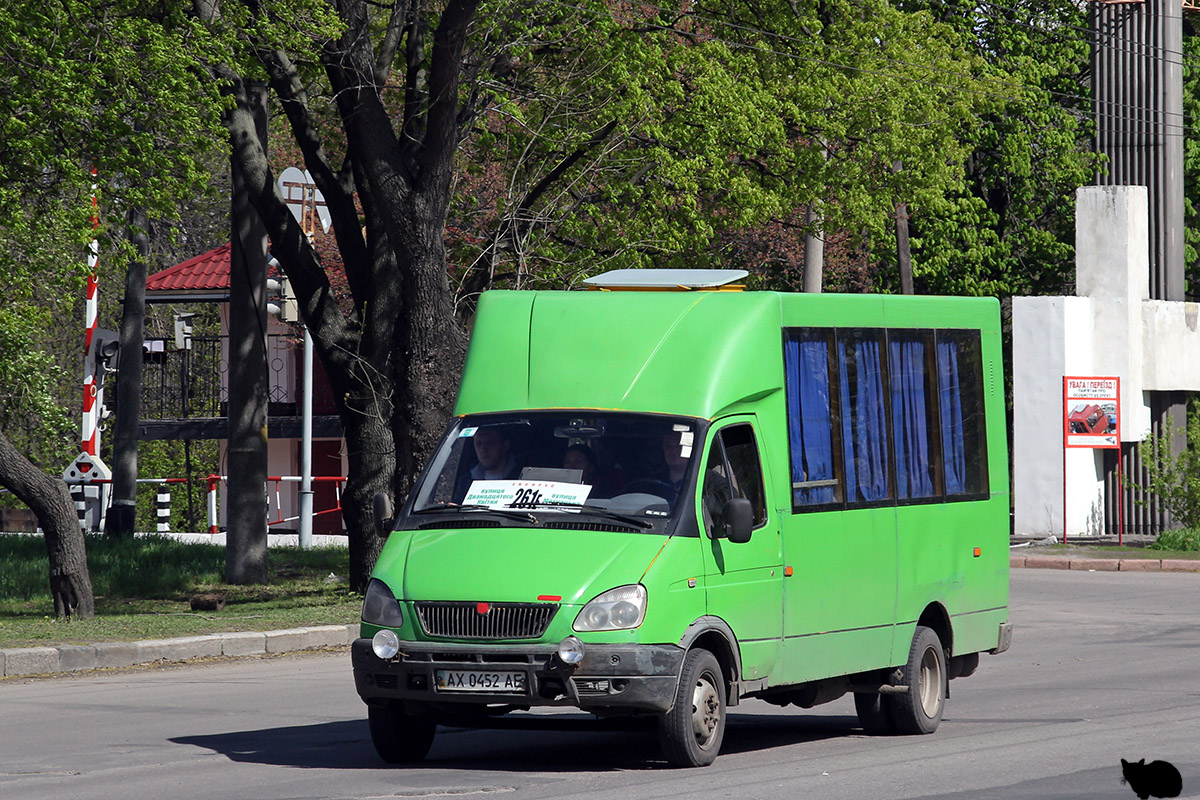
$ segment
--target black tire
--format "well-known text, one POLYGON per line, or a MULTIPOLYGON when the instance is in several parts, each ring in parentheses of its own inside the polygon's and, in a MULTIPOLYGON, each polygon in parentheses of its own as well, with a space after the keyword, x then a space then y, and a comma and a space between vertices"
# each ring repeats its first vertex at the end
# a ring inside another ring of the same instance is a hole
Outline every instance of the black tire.
POLYGON ((887 696, 877 693, 854 693, 854 701, 857 715, 864 732, 870 735, 884 735, 896 733, 896 728, 892 718, 891 705, 887 696))
POLYGON ((713 654, 703 649, 695 649, 686 653, 672 708, 659 719, 659 737, 664 756, 672 766, 683 767, 707 766, 715 760, 722 744, 726 720, 726 694, 724 677, 720 665, 713 654))
POLYGON ((406 713, 402 704, 394 703, 382 707, 368 706, 369 725, 372 741, 378 755, 387 763, 413 763, 421 761, 427 754, 431 746, 437 726, 436 719, 430 713, 415 715, 406 713))
POLYGON ((898 732, 905 734, 929 734, 936 730, 942 717, 947 690, 948 674, 945 651, 939 637, 932 629, 917 625, 906 666, 902 668, 901 681, 910 688, 905 693, 887 696, 894 723, 898 732))

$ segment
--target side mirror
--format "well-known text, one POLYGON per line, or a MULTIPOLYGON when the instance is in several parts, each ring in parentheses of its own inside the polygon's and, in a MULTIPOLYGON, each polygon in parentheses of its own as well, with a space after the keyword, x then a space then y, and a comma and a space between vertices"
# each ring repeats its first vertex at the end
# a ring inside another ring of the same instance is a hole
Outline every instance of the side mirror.
POLYGON ((390 532, 393 521, 394 507, 390 496, 384 492, 377 492, 373 499, 373 511, 374 523, 377 533, 382 536, 390 532))
POLYGON ((750 541, 754 518, 753 506, 748 498, 737 497, 730 500, 725 504, 722 513, 727 538, 733 543, 744 543, 750 541))

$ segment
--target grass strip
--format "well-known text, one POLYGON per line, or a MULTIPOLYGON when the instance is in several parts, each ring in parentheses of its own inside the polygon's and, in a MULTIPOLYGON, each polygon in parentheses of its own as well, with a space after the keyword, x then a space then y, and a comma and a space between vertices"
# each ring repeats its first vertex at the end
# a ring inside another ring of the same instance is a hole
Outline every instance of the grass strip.
POLYGON ((185 543, 167 537, 153 536, 116 540, 94 534, 85 540, 96 605, 95 619, 65 621, 55 620, 48 585, 48 560, 41 536, 0 536, 0 648, 24 647, 165 638, 224 632, 268 630, 357 622, 361 608, 362 596, 347 589, 348 551, 344 548, 272 548, 268 555, 269 576, 267 585, 232 585, 224 583, 225 549, 222 545, 185 543), (219 611, 192 611, 190 601, 194 594, 224 594, 227 604, 219 611))

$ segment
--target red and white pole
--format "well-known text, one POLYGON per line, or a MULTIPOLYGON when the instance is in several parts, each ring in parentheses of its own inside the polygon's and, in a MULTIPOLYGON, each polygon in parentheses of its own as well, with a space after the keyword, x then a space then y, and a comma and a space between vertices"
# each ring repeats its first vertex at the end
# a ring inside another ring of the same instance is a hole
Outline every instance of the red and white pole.
MULTIPOLYGON (((95 234, 90 244, 87 258, 88 270, 85 319, 84 387, 81 435, 81 452, 96 457, 99 452, 99 421, 98 384, 95 372, 96 361, 92 353, 93 340, 98 318, 98 304, 97 299, 98 277, 97 271, 99 244, 95 234)), ((94 164, 92 170, 92 222, 94 231, 98 231, 99 225, 97 190, 97 170, 94 164)))

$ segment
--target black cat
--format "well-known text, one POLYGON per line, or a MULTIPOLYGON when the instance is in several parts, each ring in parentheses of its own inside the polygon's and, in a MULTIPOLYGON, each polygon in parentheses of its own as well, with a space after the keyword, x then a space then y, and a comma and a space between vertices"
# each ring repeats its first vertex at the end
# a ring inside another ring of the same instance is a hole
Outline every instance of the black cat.
POLYGON ((1159 798, 1171 798, 1178 797, 1182 790, 1182 780, 1178 769, 1168 762, 1157 760, 1146 765, 1144 758, 1135 763, 1121 759, 1123 777, 1121 783, 1127 783, 1141 800, 1146 800, 1151 796, 1159 798))

